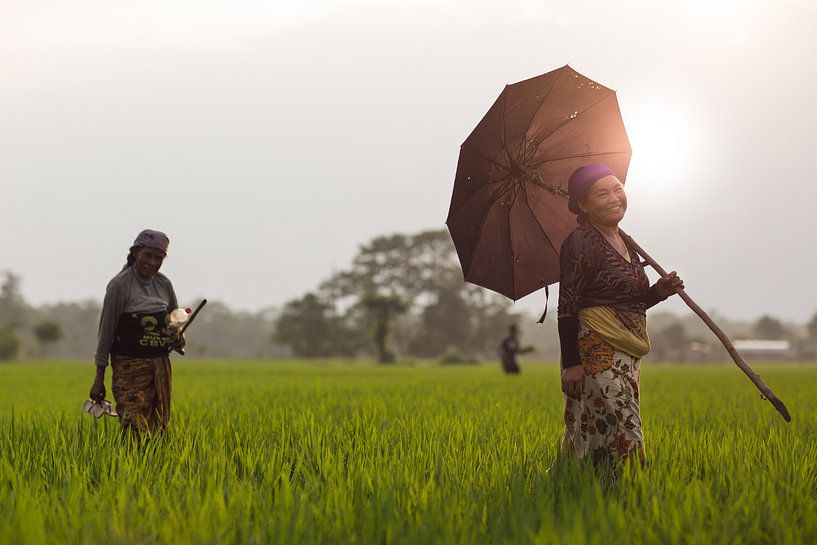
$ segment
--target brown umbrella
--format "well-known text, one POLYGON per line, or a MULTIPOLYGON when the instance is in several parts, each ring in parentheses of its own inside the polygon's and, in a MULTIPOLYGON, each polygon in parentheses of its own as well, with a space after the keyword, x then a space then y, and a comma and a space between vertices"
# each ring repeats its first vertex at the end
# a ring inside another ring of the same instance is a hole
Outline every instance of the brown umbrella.
MULTIPOLYGON (((591 163, 606 163, 623 183, 626 177, 631 151, 614 92, 577 72, 567 65, 556 70, 506 87, 461 147, 447 222, 466 280, 516 300, 559 280, 559 250, 563 241, 576 227, 576 217, 567 208, 567 179, 576 168, 591 163)), ((784 404, 743 360, 727 336, 685 292, 681 291, 680 296, 717 336, 737 364, 788 422, 791 418, 784 404)), ((663 276, 667 273, 629 236, 622 233, 647 263, 663 276)))
POLYGON ((569 212, 564 201, 568 177, 580 165, 602 162, 611 167, 621 180, 625 180, 631 152, 614 92, 582 75, 567 65, 546 74, 506 86, 494 104, 462 145, 447 223, 467 281, 490 289, 515 300, 557 281, 559 277, 558 253, 564 239, 576 226, 575 215, 569 212))

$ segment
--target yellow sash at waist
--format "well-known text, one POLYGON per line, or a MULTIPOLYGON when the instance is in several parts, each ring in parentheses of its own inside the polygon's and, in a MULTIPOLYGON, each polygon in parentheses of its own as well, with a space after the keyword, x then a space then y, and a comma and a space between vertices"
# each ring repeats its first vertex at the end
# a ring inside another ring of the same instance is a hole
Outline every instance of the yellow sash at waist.
POLYGON ((651 347, 646 327, 646 318, 642 313, 621 311, 605 306, 593 306, 579 310, 579 320, 585 326, 595 332, 616 349, 624 352, 636 358, 642 358, 649 352, 651 347))

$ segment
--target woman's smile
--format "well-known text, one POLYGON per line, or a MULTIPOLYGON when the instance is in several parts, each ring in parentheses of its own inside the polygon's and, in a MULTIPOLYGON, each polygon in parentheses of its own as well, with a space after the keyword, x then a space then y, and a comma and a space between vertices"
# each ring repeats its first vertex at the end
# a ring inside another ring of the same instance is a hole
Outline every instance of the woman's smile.
POLYGON ((579 206, 591 223, 607 225, 617 225, 623 218, 627 208, 627 199, 623 184, 614 176, 606 176, 595 182, 579 206))

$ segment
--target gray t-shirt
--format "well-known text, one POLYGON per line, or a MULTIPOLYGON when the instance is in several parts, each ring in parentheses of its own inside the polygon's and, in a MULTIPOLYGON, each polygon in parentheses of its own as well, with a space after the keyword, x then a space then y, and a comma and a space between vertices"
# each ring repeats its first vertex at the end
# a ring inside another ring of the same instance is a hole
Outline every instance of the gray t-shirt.
POLYGON ((141 278, 133 266, 124 269, 112 279, 108 284, 101 314, 98 335, 98 345, 95 357, 96 366, 108 366, 110 350, 120 316, 124 313, 149 313, 165 311, 169 312, 178 307, 177 297, 170 281, 165 275, 158 273, 148 280, 141 278))

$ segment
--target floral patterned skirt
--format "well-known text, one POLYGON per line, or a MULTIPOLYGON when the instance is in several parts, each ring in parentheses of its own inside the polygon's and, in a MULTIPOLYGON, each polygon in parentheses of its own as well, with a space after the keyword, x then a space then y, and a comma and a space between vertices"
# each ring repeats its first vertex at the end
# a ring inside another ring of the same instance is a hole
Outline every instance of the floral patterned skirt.
POLYGON ((171 382, 172 376, 170 361, 167 356, 155 357, 131 357, 112 355, 112 390, 123 429, 137 437, 145 432, 152 433, 165 430, 170 417, 171 382))
POLYGON ((584 371, 584 382, 582 394, 578 401, 565 395, 564 417, 566 429, 562 445, 562 452, 572 452, 579 459, 590 457, 597 463, 606 460, 614 464, 632 454, 636 455, 641 463, 645 462, 644 442, 640 414, 639 391, 640 360, 624 352, 617 350, 599 335, 585 326, 580 324, 579 339, 579 349, 584 371))

